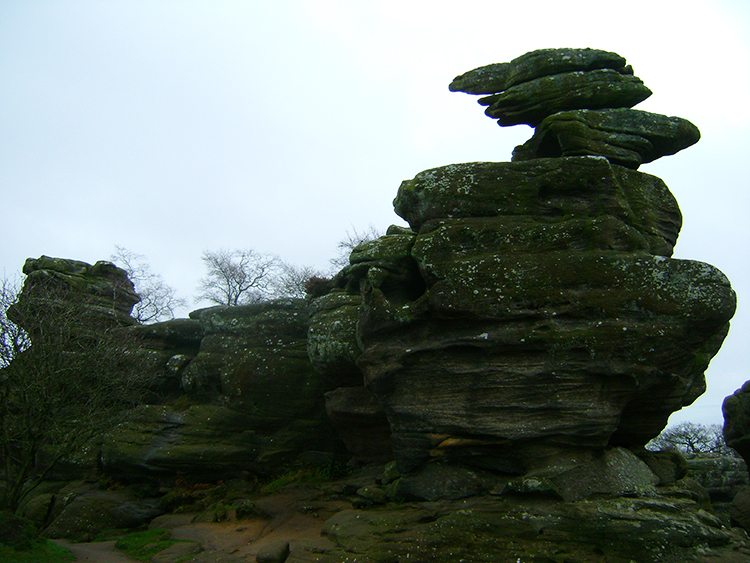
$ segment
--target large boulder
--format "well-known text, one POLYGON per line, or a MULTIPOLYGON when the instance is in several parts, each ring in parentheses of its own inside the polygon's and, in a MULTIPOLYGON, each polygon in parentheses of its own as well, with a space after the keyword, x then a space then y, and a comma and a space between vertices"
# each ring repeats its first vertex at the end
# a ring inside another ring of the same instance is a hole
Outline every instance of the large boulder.
POLYGON ((737 551, 741 538, 693 501, 680 495, 642 498, 595 499, 576 502, 564 502, 536 493, 447 501, 413 502, 401 507, 389 506, 379 510, 343 510, 324 523, 322 533, 335 544, 322 553, 314 553, 303 545, 296 548, 296 562, 311 559, 325 563, 341 562, 354 559, 368 561, 464 561, 495 563, 516 563, 520 561, 550 561, 672 563, 711 561, 740 561, 750 553, 745 547, 737 551))
POLYGON ((693 402, 705 389, 703 373, 723 340, 736 300, 726 277, 708 264, 668 259, 680 228, 680 214, 674 199, 660 179, 614 165, 602 158, 572 157, 513 163, 478 163, 453 165, 424 172, 401 186, 394 206, 418 234, 411 247, 412 270, 424 279, 424 293, 407 301, 395 288, 366 283, 364 314, 358 326, 363 353, 358 360, 368 387, 383 405, 392 427, 395 455, 404 471, 436 457, 504 472, 524 473, 549 456, 572 448, 641 447, 664 427, 670 414, 693 402))
POLYGON ((670 256, 683 221, 675 198, 660 178, 611 165, 605 158, 587 157, 541 159, 524 162, 482 162, 450 165, 421 172, 413 179, 402 182, 394 203, 395 210, 421 235, 426 222, 440 218, 442 225, 456 225, 452 220, 464 218, 501 218, 482 227, 493 238, 466 242, 487 245, 490 252, 499 245, 506 250, 644 250, 656 255, 670 256))
POLYGON ((158 500, 153 498, 144 498, 131 489, 99 490, 91 485, 87 486, 72 482, 69 487, 62 489, 58 494, 65 506, 54 519, 41 533, 47 538, 62 538, 76 542, 90 542, 103 533, 112 533, 117 531, 134 529, 145 526, 155 517, 162 513, 158 506, 158 500))
POLYGON ((542 77, 568 72, 610 69, 626 74, 630 72, 626 66, 626 59, 615 53, 596 49, 540 49, 520 56, 507 63, 497 63, 480 67, 454 78, 449 87, 450 91, 458 91, 474 94, 489 94, 501 92, 512 86, 542 77))

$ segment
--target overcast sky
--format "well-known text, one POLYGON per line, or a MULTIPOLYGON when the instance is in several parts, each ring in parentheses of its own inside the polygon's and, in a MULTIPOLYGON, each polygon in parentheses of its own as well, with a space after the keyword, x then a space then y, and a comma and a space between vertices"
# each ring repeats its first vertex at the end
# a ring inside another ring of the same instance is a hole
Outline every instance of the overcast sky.
POLYGON ((447 91, 452 77, 484 64, 508 61, 528 51, 547 47, 589 47, 614 51, 625 57, 654 95, 637 108, 687 118, 701 128, 702 140, 692 148, 639 169, 663 178, 680 203, 685 223, 674 256, 712 263, 728 275, 740 299, 729 337, 707 373, 708 391, 695 405, 672 416, 671 422, 721 423, 721 401, 749 379, 750 315, 745 299, 749 289, 750 197, 750 4, 747 0, 545 1, 273 0, 222 1, 98 0, 0 0, 0 267, 7 276, 19 271, 25 259, 43 254, 92 262, 110 257, 116 244, 147 256, 151 267, 190 301, 204 269, 199 257, 204 249, 248 247, 277 254, 290 263, 326 268, 345 232, 405 223, 393 212, 392 202, 401 181, 429 168, 458 162, 510 160, 512 148, 528 139, 533 131, 525 125, 502 129, 484 115, 474 96, 447 91))

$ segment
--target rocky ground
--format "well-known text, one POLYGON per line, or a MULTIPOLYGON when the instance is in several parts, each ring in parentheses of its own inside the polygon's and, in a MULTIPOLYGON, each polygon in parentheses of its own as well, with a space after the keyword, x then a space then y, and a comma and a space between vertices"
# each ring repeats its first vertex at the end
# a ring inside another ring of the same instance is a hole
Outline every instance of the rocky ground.
MULTIPOLYGON (((148 527, 169 530, 173 539, 191 541, 177 544, 151 558, 154 563, 222 563, 259 562, 263 563, 344 562, 450 561, 516 563, 520 560, 541 563, 609 563, 650 562, 737 563, 750 561, 750 543, 746 534, 712 511, 711 507, 691 493, 692 482, 686 480, 671 487, 660 487, 655 495, 636 498, 605 498, 576 502, 564 502, 538 491, 519 494, 490 494, 455 500, 385 502, 376 495, 381 468, 372 468, 337 481, 322 483, 294 483, 271 494, 252 496, 254 514, 238 518, 234 508, 219 516, 211 511, 164 514, 153 519, 148 527)), ((72 549, 80 562, 122 563, 130 560, 114 548, 114 542, 75 543, 56 540, 72 549)), ((234 506, 243 504, 235 499, 234 506)))

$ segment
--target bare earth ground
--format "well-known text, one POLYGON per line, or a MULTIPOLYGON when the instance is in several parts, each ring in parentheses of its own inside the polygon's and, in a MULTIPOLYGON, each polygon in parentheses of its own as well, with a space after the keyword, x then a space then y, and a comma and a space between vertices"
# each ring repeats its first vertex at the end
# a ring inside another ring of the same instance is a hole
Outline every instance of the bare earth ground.
MULTIPOLYGON (((296 545, 304 544, 323 548, 331 546, 330 542, 319 534, 324 521, 339 509, 351 507, 348 503, 329 502, 313 505, 307 504, 303 492, 277 495, 260 500, 255 504, 272 514, 272 519, 261 519, 235 520, 217 523, 191 523, 195 514, 184 514, 166 515, 156 518, 149 527, 169 530, 174 539, 195 541, 201 545, 204 551, 196 557, 196 561, 204 563, 254 562, 259 549, 268 544, 283 540, 289 542, 292 551, 296 545)), ((127 557, 114 547, 115 541, 83 543, 72 543, 66 540, 53 540, 58 544, 72 550, 80 563, 134 563, 133 559, 127 557)))
POLYGON ((51 540, 55 543, 68 549, 74 553, 77 562, 85 563, 130 563, 136 561, 125 556, 119 551, 114 548, 115 541, 87 543, 72 543, 67 540, 51 540))

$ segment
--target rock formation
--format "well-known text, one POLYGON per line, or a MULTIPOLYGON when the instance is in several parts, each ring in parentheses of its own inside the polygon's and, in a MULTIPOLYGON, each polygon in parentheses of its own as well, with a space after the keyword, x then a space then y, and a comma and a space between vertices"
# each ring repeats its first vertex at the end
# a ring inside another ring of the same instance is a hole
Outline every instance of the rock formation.
POLYGON ((317 459, 330 464, 334 454, 345 451, 326 417, 324 393, 332 388, 313 368, 307 354, 308 311, 305 300, 282 299, 257 304, 232 307, 214 307, 193 312, 188 320, 170 321, 138 328, 147 338, 170 345, 166 366, 175 365, 171 376, 184 399, 162 405, 145 405, 136 410, 106 441, 102 449, 102 465, 110 474, 172 476, 181 472, 206 481, 221 479, 244 472, 266 475, 278 472, 303 459, 317 459), (200 330, 198 350, 174 348, 196 342, 190 338, 200 330))
MULTIPOLYGON (((662 180, 636 170, 642 164, 686 148, 699 139, 698 129, 686 120, 631 109, 651 94, 620 55, 591 49, 546 49, 468 72, 452 81, 451 90, 483 95, 487 114, 503 126, 524 123, 536 128, 532 138, 514 151, 513 161, 455 164, 425 171, 401 184, 393 206, 410 227, 390 227, 384 236, 354 248, 349 265, 329 281, 320 280, 308 300, 285 299, 238 307, 214 307, 193 312, 189 318, 130 328, 163 372, 153 400, 131 411, 126 421, 107 435, 93 457, 105 473, 133 483, 144 477, 153 481, 183 473, 197 480, 216 481, 249 472, 262 477, 292 467, 346 459, 343 448, 360 465, 391 461, 308 497, 322 504, 350 499, 353 509, 337 509, 323 526, 323 544, 280 541, 258 553, 258 560, 317 561, 445 561, 697 561, 700 554, 749 553, 721 519, 711 514, 708 492, 689 475, 688 463, 675 452, 647 452, 643 446, 663 429, 671 413, 693 402, 705 389, 704 372, 725 339, 736 298, 726 277, 709 264, 671 258, 682 222, 678 204, 662 180)), ((28 266, 29 280, 59 279, 97 297, 100 310, 126 326, 137 295, 115 267, 41 258, 28 266)), ((748 454, 747 388, 724 402, 728 445, 748 454)), ((52 515, 50 500, 41 495, 29 502, 29 512, 52 515)), ((735 519, 750 521, 750 492, 735 519)), ((737 483, 724 480, 717 491, 728 496, 737 483)))
POLYGON ((426 171, 403 183, 394 202, 396 212, 410 224, 411 232, 392 233, 353 254, 349 278, 360 281, 366 299, 358 330, 363 352, 358 361, 367 387, 383 405, 392 429, 394 454, 402 471, 416 471, 426 463, 439 461, 505 475, 557 475, 590 463, 592 475, 600 469, 594 459, 613 446, 638 450, 661 431, 671 413, 693 402, 705 389, 704 371, 725 337, 736 300, 726 277, 708 264, 670 258, 682 222, 678 205, 661 179, 634 170, 640 164, 697 142, 698 130, 688 122, 628 109, 651 93, 618 55, 597 50, 539 50, 507 63, 477 69, 454 79, 450 89, 492 95, 479 101, 501 125, 524 123, 537 127, 531 142, 516 151, 515 162, 455 164, 426 171))
POLYGON ((135 324, 135 320, 130 316, 133 306, 140 301, 134 290, 133 284, 128 278, 127 273, 110 262, 100 261, 93 265, 80 261, 42 256, 37 259, 28 259, 23 266, 23 273, 27 276, 24 282, 22 298, 27 302, 33 302, 50 311, 50 316, 55 309, 60 314, 67 308, 84 306, 88 316, 96 322, 125 326, 135 324))
POLYGON ((510 62, 480 67, 454 79, 450 86, 452 91, 492 95, 480 99, 479 103, 488 107, 485 113, 503 126, 526 123, 537 129, 532 139, 514 151, 513 160, 528 160, 532 158, 591 155, 604 156, 612 163, 635 169, 640 165, 677 152, 697 142, 701 136, 698 129, 687 120, 630 109, 651 95, 651 91, 636 77, 625 59, 614 53, 591 49, 544 49, 525 54, 510 62))

